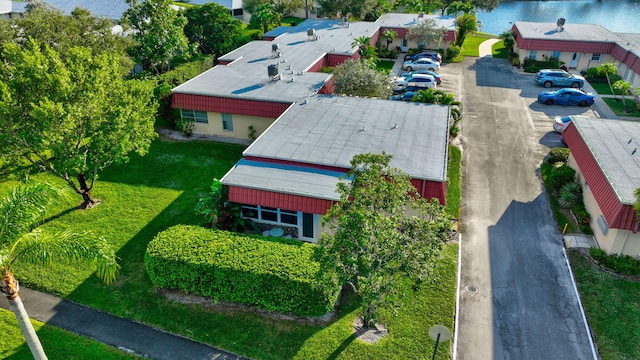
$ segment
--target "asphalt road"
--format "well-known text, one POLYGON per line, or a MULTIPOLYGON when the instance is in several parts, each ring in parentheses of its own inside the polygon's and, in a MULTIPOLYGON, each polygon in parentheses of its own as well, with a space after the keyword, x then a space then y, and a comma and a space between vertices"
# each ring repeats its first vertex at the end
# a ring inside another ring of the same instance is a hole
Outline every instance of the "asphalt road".
POLYGON ((456 358, 464 360, 511 359, 592 359, 593 355, 582 315, 563 253, 561 235, 557 229, 539 174, 539 166, 551 147, 560 146, 559 135, 553 133, 551 122, 555 115, 580 114, 594 115, 589 108, 550 106, 535 103, 535 97, 543 88, 535 84, 531 74, 515 74, 505 59, 467 58, 463 63, 447 65, 442 72, 448 75, 450 90, 459 94, 464 106, 464 117, 462 122, 463 168, 463 198, 460 288, 456 358))

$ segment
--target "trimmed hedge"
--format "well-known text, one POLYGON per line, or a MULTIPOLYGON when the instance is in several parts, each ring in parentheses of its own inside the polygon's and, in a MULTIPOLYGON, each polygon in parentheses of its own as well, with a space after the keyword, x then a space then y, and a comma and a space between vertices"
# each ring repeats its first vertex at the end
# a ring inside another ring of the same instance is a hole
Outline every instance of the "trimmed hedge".
POLYGON ((161 232, 148 244, 145 256, 145 267, 155 287, 177 289, 189 293, 212 297, 217 301, 221 300, 254 306, 265 310, 291 313, 301 316, 320 316, 333 310, 339 294, 340 288, 333 277, 320 274, 320 264, 314 259, 321 247, 299 241, 279 238, 266 238, 210 229, 194 226, 178 225, 161 232))
POLYGON ((599 264, 614 271, 619 274, 635 276, 640 276, 640 261, 637 260, 628 255, 614 254, 607 255, 603 250, 596 248, 590 248, 589 252, 592 258, 596 260, 599 264))

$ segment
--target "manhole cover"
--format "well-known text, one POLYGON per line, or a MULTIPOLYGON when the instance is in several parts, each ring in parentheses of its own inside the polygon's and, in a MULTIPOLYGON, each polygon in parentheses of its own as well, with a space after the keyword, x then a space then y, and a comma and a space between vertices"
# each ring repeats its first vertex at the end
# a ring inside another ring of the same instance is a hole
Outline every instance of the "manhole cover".
POLYGON ((465 289, 468 293, 472 294, 474 294, 478 293, 479 290, 478 289, 475 285, 467 285, 466 287, 465 285, 465 289))

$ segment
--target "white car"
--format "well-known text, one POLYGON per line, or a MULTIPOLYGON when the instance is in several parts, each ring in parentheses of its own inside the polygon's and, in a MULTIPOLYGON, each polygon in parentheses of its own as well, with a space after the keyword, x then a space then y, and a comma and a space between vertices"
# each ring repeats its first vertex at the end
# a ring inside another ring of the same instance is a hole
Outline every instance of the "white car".
POLYGON ((435 77, 431 75, 425 74, 416 74, 406 77, 400 77, 395 79, 392 83, 392 89, 394 92, 411 91, 415 91, 423 89, 430 88, 435 89, 436 87, 437 81, 435 77))
POLYGON ((418 70, 422 70, 439 71, 440 67, 440 63, 431 59, 427 58, 423 58, 413 61, 407 61, 402 64, 402 69, 409 71, 418 70))
POLYGON ((558 116, 554 118, 553 127, 556 132, 562 134, 566 129, 575 117, 576 118, 588 118, 587 116, 575 115, 571 115, 573 116, 568 116, 562 117, 558 116))

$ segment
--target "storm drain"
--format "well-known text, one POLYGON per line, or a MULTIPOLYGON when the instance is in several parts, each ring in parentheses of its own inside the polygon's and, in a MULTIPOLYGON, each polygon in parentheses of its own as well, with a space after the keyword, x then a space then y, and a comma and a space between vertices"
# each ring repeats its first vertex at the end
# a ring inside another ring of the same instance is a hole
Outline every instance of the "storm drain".
POLYGON ((477 294, 479 290, 475 285, 469 285, 465 286, 465 291, 466 291, 471 294, 477 294))

